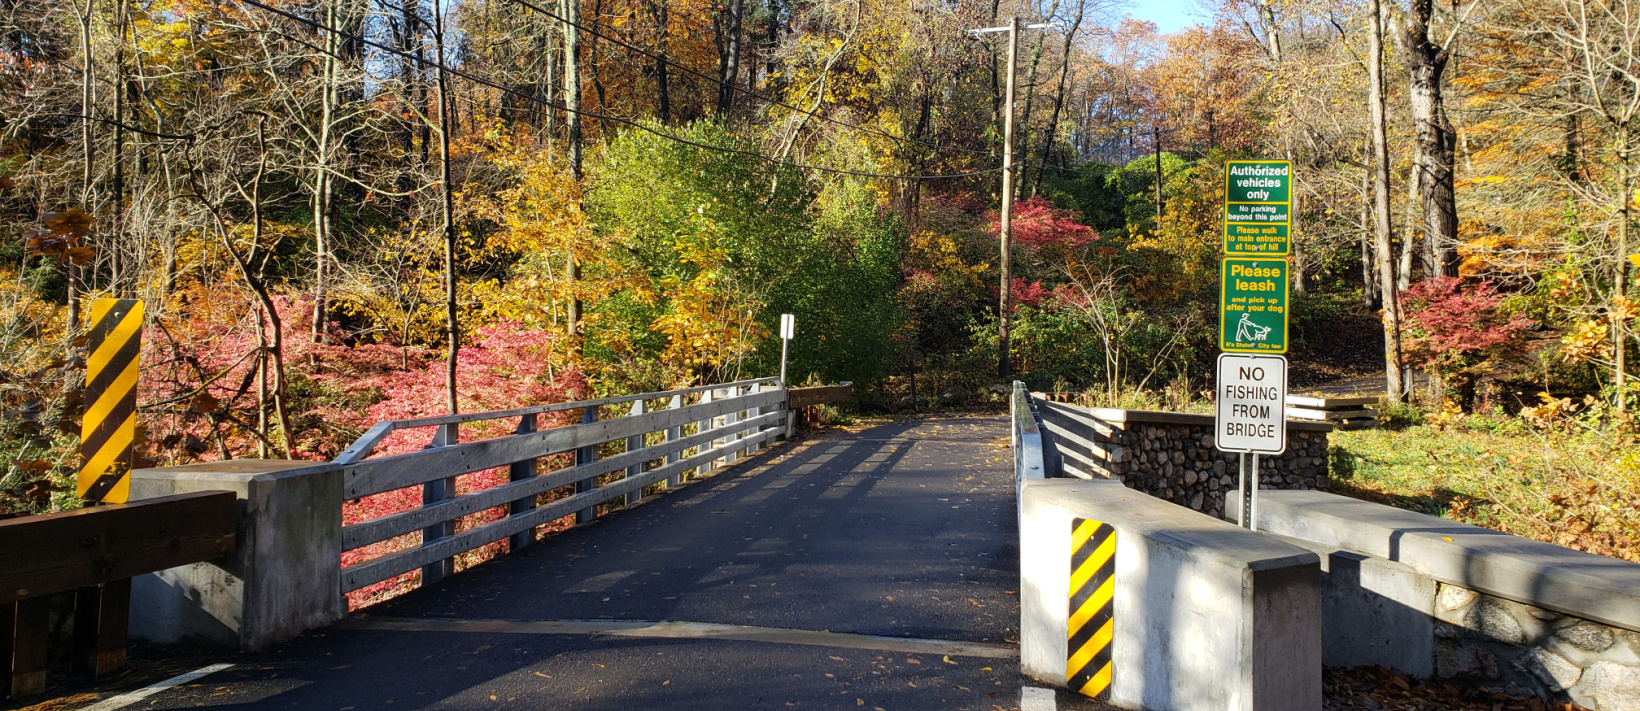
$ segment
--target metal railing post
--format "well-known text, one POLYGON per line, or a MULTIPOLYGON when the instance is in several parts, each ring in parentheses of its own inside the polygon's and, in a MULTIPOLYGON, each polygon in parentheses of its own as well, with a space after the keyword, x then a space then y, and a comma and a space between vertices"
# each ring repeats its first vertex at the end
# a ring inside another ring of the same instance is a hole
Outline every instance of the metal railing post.
MULTIPOLYGON (((423 508, 455 497, 456 477, 446 477, 423 483, 423 508)), ((454 558, 445 558, 421 567, 421 584, 425 586, 439 581, 454 572, 454 558)), ((459 444, 459 422, 439 426, 428 448, 436 448, 459 444)), ((454 534, 454 521, 446 521, 423 528, 422 546, 454 534)))
MULTIPOLYGON (((590 464, 598 459, 597 445, 588 445, 577 449, 575 460, 575 466, 590 464)), ((582 424, 590 424, 598 421, 599 417, 598 408, 594 406, 583 408, 582 424)), ((577 494, 588 492, 594 489, 596 484, 595 477, 576 481, 575 490, 577 494)), ((576 512, 576 523, 580 524, 592 521, 596 514, 594 507, 589 507, 576 512)))
MULTIPOLYGON (((626 441, 626 452, 631 453, 644 448, 645 444, 646 432, 628 437, 626 441)), ((640 488, 629 492, 625 496, 625 506, 631 506, 636 504, 641 500, 643 493, 640 488)), ((640 476, 643 471, 643 462, 637 462, 627 467, 625 477, 634 478, 640 476)), ((630 413, 631 417, 639 417, 646 413, 646 406, 644 401, 640 399, 633 403, 630 413)))
MULTIPOLYGON (((533 478, 538 474, 538 459, 532 458, 528 460, 514 463, 509 466, 509 481, 515 482, 533 478)), ((534 542, 534 528, 513 534, 509 538, 509 551, 516 551, 534 542)), ((535 495, 525 498, 512 501, 509 505, 509 515, 517 516, 532 510, 536 507, 535 495)), ((514 433, 521 435, 537 432, 538 426, 538 414, 522 415, 514 433)))

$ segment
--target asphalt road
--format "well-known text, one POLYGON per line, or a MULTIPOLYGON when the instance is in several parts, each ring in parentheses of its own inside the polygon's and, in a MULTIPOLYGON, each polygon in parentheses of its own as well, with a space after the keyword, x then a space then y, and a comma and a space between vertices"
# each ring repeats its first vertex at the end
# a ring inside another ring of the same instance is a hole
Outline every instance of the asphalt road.
MULTIPOLYGON (((1022 685, 1035 685, 1017 669, 1018 555, 1006 420, 997 416, 936 418, 787 443, 671 493, 563 533, 265 652, 226 658, 235 667, 146 699, 132 708, 363 709, 870 709, 1019 709, 1022 685)), ((1060 693, 1057 708, 1094 708, 1076 697, 1060 693)))

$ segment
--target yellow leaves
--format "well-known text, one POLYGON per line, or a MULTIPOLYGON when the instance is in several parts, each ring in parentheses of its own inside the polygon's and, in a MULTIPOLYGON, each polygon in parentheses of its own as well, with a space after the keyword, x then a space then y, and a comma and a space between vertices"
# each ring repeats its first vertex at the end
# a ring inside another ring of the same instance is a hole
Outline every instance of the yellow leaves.
POLYGON ((1628 260, 1633 264, 1636 269, 1640 269, 1640 254, 1634 254, 1628 256, 1628 260))
POLYGON ((664 281, 663 287, 674 286, 670 311, 654 321, 653 328, 669 337, 663 360, 690 367, 721 367, 743 359, 755 351, 757 341, 769 335, 755 319, 763 306, 761 296, 743 285, 732 282, 714 270, 703 270, 686 283, 678 284, 676 279, 664 281))
POLYGON ((1612 318, 1625 322, 1635 319, 1640 313, 1640 303, 1621 295, 1613 295, 1610 309, 1612 318))
POLYGON ((1567 331, 1562 340, 1562 358, 1567 362, 1578 362, 1609 359, 1613 353, 1609 335, 1609 330, 1607 320, 1595 318, 1582 321, 1567 331))
POLYGON ((1539 396, 1544 405, 1525 408, 1520 413, 1523 419, 1539 427, 1550 427, 1563 420, 1575 411, 1576 405, 1568 398, 1555 398, 1547 392, 1540 392, 1539 396))
POLYGON ((1450 398, 1444 398, 1440 411, 1432 414, 1426 418, 1430 425, 1438 431, 1443 431, 1461 423, 1466 416, 1461 406, 1450 398))

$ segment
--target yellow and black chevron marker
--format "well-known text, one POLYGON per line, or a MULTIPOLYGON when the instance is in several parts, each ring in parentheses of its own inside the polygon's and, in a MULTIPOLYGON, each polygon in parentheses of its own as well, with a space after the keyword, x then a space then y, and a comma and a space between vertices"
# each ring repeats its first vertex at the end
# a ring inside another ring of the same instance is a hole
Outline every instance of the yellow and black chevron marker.
POLYGON ((1076 518, 1072 520, 1066 681, 1070 689, 1090 697, 1108 699, 1112 676, 1113 602, 1115 587, 1115 556, 1116 534, 1114 527, 1097 521, 1076 518))
POLYGON ((99 299, 92 302, 88 331, 85 400, 87 404, 82 425, 81 453, 84 464, 78 476, 77 488, 80 498, 93 502, 125 503, 129 495, 128 475, 132 462, 132 448, 135 432, 136 391, 144 305, 141 301, 128 299, 99 299))

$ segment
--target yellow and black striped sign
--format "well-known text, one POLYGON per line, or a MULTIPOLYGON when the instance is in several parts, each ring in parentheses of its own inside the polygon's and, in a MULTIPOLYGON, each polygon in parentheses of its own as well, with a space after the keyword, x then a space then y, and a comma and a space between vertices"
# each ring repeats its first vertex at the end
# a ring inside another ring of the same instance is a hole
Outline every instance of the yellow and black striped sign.
POLYGON ((1091 697, 1107 700, 1112 677, 1113 601, 1115 589, 1115 556, 1116 534, 1114 527, 1097 521, 1077 518, 1072 520, 1066 680, 1069 689, 1091 697))
POLYGON ((108 503, 125 503, 129 495, 128 474, 131 468, 135 423, 136 396, 143 315, 143 302, 129 299, 99 299, 92 302, 87 343, 85 412, 82 424, 81 454, 84 464, 78 476, 77 491, 83 500, 108 503))

